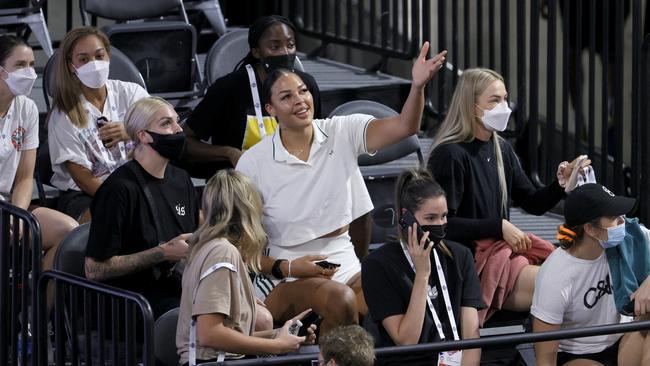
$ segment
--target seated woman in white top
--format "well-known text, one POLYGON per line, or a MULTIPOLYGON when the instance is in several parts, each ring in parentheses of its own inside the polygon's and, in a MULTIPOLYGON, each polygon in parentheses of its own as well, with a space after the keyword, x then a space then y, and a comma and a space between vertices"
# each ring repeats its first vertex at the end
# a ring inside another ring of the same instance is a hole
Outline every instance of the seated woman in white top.
POLYGON ((32 49, 22 40, 14 36, 4 34, 0 38, 0 88, 0 200, 7 201, 25 210, 30 209, 39 222, 42 232, 42 247, 46 252, 43 264, 44 271, 52 268, 56 245, 78 224, 73 219, 59 212, 43 207, 30 207, 33 189, 33 176, 36 158, 36 151, 39 144, 39 117, 36 104, 28 98, 37 75, 34 69, 34 55, 32 49))
POLYGON ((54 96, 54 104, 48 120, 49 147, 53 171, 52 184, 61 191, 57 209, 81 221, 89 219, 87 211, 91 201, 97 189, 108 175, 125 162, 131 147, 122 122, 126 110, 136 101, 149 95, 138 84, 108 79, 110 56, 110 45, 106 35, 92 27, 83 27, 71 30, 62 41, 57 56, 57 89, 54 96))
POLYGON ((267 112, 278 121, 279 129, 244 153, 238 162, 237 169, 250 177, 260 192, 264 203, 263 222, 269 241, 261 262, 261 273, 275 277, 256 276, 257 296, 265 297, 265 303, 275 320, 285 321, 304 309, 311 308, 323 317, 321 332, 326 333, 335 326, 357 321, 357 314, 367 312, 360 284, 360 263, 356 256, 348 234, 348 225, 355 219, 371 210, 372 203, 357 164, 358 155, 383 148, 419 131, 424 103, 424 86, 443 64, 445 51, 426 61, 429 46, 426 42, 412 69, 413 80, 410 92, 400 115, 377 120, 368 115, 341 116, 322 120, 313 120, 313 99, 303 80, 293 72, 282 69, 272 72, 265 81, 264 88, 267 112), (321 261, 339 264, 338 268, 329 268, 329 263, 315 264, 321 261))
POLYGON ((218 171, 208 182, 203 196, 202 209, 205 215, 205 221, 189 239, 190 254, 187 266, 183 274, 180 310, 176 338, 181 364, 210 361, 221 358, 239 358, 243 355, 280 354, 296 350, 302 342, 314 343, 316 326, 312 325, 306 329, 307 338, 288 333, 293 320, 287 321, 282 328, 264 332, 255 332, 256 300, 248 271, 259 272, 261 252, 266 242, 266 235, 261 223, 262 203, 253 183, 241 173, 228 169, 218 171), (191 359, 193 343, 195 347, 195 360, 191 359))
MULTIPOLYGON (((639 235, 643 240, 635 242, 635 230, 628 231, 624 216, 634 208, 635 199, 615 195, 606 188, 598 184, 585 184, 575 189, 567 198, 564 205, 565 222, 558 230, 558 237, 562 247, 554 251, 540 268, 536 281, 531 313, 534 317, 532 329, 536 332, 611 324, 621 322, 621 315, 617 310, 615 296, 622 282, 610 266, 609 256, 619 257, 622 250, 627 250, 630 243, 648 246, 647 229, 639 235)), ((537 365, 650 365, 650 339, 644 331, 623 334, 611 334, 588 337, 535 343, 537 365)), ((647 320, 650 313, 650 281, 647 277, 638 279, 640 285, 629 296, 636 304, 629 314, 635 316, 635 320, 647 320)))

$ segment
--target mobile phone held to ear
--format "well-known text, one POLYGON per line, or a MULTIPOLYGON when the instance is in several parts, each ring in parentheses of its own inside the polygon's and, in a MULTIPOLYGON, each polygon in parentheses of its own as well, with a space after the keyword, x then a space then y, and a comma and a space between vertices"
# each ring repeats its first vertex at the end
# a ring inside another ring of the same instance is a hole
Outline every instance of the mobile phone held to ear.
POLYGON ((325 269, 335 269, 341 266, 339 263, 334 263, 324 260, 316 262, 315 263, 315 264, 325 269))
MULTIPOLYGON (((399 223, 401 227, 404 231, 408 231, 408 228, 413 226, 413 224, 417 224, 417 222, 415 218, 411 212, 404 208, 402 208, 399 223)), ((417 241, 420 241, 425 234, 418 223, 417 229, 417 241)), ((424 245, 424 249, 427 249, 431 242, 428 237, 424 245)))

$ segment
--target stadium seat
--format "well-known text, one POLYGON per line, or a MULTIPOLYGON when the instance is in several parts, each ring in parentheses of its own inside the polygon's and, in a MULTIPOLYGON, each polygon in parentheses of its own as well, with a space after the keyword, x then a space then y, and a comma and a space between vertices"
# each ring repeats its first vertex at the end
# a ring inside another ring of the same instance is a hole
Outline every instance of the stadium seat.
POLYGON ((131 59, 143 76, 149 92, 167 99, 192 99, 202 94, 202 74, 197 60, 196 49, 197 38, 196 31, 188 21, 182 0, 144 0, 140 1, 122 0, 80 0, 80 7, 84 24, 89 24, 90 15, 117 21, 119 23, 105 26, 101 29, 107 34, 111 42, 131 59), (176 9, 182 21, 160 20, 162 16, 167 15, 176 9), (145 20, 134 22, 126 21, 145 20))
POLYGON ((53 53, 52 43, 42 10, 45 0, 4 0, 0 2, 0 28, 6 26, 27 25, 34 35, 48 57, 50 57, 53 53))
MULTIPOLYGON (((146 85, 142 76, 134 64, 125 54, 112 45, 110 49, 111 55, 109 68, 109 78, 112 79, 137 83, 146 89, 146 85)), ((44 98, 49 111, 52 99, 56 90, 56 78, 57 52, 47 61, 43 74, 43 90, 44 98)))
POLYGON ((86 223, 77 227, 65 237, 63 241, 58 245, 53 264, 53 269, 71 274, 80 277, 85 278, 85 264, 84 266, 87 244, 89 235, 90 223, 86 223))
MULTIPOLYGON (((248 38, 248 29, 235 29, 221 36, 213 45, 208 52, 205 63, 205 67, 207 86, 210 86, 217 79, 233 71, 238 62, 244 58, 249 51, 248 38)), ((304 68, 298 57, 296 57, 295 68, 304 72, 304 68)))
POLYGON ((177 366, 179 363, 179 355, 177 354, 176 339, 176 332, 179 313, 179 308, 175 308, 165 313, 156 320, 154 326, 154 350, 156 362, 164 366, 177 366))
MULTIPOLYGON (((372 155, 364 154, 359 157, 359 166, 366 166, 383 164, 391 161, 399 159, 412 153, 417 153, 419 164, 423 165, 423 157, 417 135, 412 135, 395 144, 380 150, 376 154, 372 155)), ((343 104, 336 108, 330 113, 329 117, 340 115, 348 115, 358 113, 368 114, 378 118, 388 117, 397 115, 398 113, 392 109, 380 103, 367 100, 355 100, 343 104)))
POLYGON ((186 11, 200 11, 208 21, 216 34, 220 37, 226 33, 226 21, 221 10, 218 0, 183 0, 186 11))

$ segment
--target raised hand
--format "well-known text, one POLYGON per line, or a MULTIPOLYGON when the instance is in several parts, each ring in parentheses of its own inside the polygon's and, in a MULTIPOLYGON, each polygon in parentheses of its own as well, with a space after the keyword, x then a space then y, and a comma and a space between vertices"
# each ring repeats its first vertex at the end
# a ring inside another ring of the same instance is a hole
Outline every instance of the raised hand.
POLYGON ((426 57, 430 47, 429 42, 425 42, 422 47, 419 55, 414 62, 412 69, 412 85, 418 88, 423 88, 436 72, 441 69, 444 63, 447 52, 445 49, 433 57, 427 60, 426 57))

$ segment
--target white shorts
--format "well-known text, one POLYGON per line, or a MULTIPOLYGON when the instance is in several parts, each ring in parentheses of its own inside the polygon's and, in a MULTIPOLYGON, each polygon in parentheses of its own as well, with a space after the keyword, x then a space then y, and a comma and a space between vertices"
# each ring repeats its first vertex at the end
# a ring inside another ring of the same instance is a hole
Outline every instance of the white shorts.
MULTIPOLYGON (((335 237, 321 238, 315 239, 305 243, 289 247, 269 246, 269 256, 280 259, 294 260, 305 255, 323 255, 327 256, 327 261, 341 265, 335 273, 332 280, 345 284, 355 275, 361 271, 361 265, 357 257, 348 232, 335 237)), ((269 276, 261 275, 257 275, 254 282, 257 297, 264 300, 275 286, 281 282, 289 282, 297 280, 297 278, 286 278, 282 280, 278 280, 269 276)))

